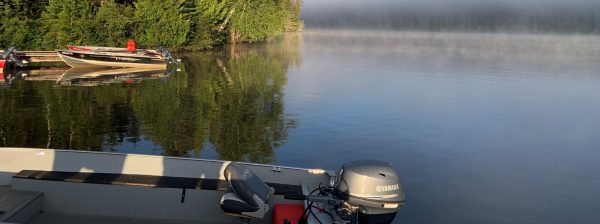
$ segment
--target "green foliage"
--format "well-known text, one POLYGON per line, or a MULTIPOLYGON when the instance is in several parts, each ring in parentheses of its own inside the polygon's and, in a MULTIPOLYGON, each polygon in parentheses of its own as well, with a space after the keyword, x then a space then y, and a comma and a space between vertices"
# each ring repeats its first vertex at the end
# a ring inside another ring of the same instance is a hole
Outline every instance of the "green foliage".
POLYGON ((225 35, 219 31, 219 24, 225 19, 228 9, 229 1, 225 0, 221 1, 209 0, 196 0, 190 14, 190 30, 187 48, 190 49, 205 49, 210 48, 215 45, 223 43, 225 35))
POLYGON ((222 21, 227 15, 230 8, 234 1, 228 0, 217 1, 213 0, 196 0, 195 3, 197 12, 204 18, 208 20, 210 24, 214 24, 215 25, 222 21))
POLYGON ((71 44, 78 45, 93 44, 95 35, 93 23, 94 19, 93 5, 93 1, 69 0, 50 0, 42 15, 41 22, 42 27, 45 33, 42 43, 43 47, 49 49, 59 49, 71 44))
POLYGON ((135 4, 134 20, 137 24, 135 35, 136 38, 142 46, 152 47, 160 45, 171 47, 175 47, 182 46, 187 39, 187 33, 189 32, 190 22, 184 12, 184 0, 174 0, 170 1, 160 0, 138 0, 135 4))
POLYGON ((172 48, 181 48, 191 50, 206 49, 229 42, 252 42, 262 40, 284 31, 297 31, 301 29, 300 12, 301 4, 300 0, 136 0, 133 5, 116 3, 112 0, 2 0, 0 4, 0 47, 7 45, 16 45, 23 49, 59 49, 69 45, 85 45, 124 46, 128 39, 136 39, 140 47, 155 47, 160 45, 172 48))
POLYGON ((233 41, 247 41, 251 42, 263 40, 270 36, 283 31, 287 16, 284 8, 276 2, 271 0, 239 0, 243 3, 241 9, 231 18, 230 33, 233 41))
POLYGON ((133 18, 134 8, 130 6, 120 6, 111 1, 102 2, 98 11, 95 15, 95 22, 94 26, 97 30, 95 44, 103 46, 125 46, 132 33, 134 23, 131 18, 133 18))
POLYGON ((20 7, 21 1, 17 0, 7 0, 0 2, 0 16, 1 20, 0 27, 0 46, 20 46, 33 45, 32 47, 38 47, 38 40, 36 37, 36 32, 31 32, 36 30, 36 21, 30 18, 26 9, 20 7))
POLYGON ((211 26, 210 21, 204 18, 200 17, 193 18, 193 20, 188 37, 188 40, 185 48, 189 50, 196 50, 207 49, 211 48, 216 45, 224 43, 225 36, 217 31, 211 26))

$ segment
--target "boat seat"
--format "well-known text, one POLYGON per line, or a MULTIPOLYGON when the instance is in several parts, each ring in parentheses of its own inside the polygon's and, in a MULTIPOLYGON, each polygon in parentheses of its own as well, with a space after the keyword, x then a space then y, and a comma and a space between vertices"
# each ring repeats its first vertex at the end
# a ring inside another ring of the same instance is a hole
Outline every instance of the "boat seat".
POLYGON ((229 184, 228 188, 221 199, 221 207, 224 212, 232 215, 251 218, 257 218, 261 219, 269 210, 268 201, 275 191, 274 189, 270 187, 250 170, 241 164, 232 162, 225 168, 224 173, 225 178, 229 184))

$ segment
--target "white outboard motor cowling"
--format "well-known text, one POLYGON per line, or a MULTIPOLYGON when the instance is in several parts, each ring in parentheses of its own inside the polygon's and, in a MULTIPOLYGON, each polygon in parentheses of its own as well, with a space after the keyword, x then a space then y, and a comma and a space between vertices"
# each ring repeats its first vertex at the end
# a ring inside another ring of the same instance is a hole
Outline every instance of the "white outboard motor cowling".
POLYGON ((384 224, 391 223, 397 214, 398 209, 404 206, 405 202, 405 194, 398 175, 391 165, 385 162, 373 160, 361 160, 347 163, 343 165, 339 172, 337 180, 334 187, 334 194, 343 200, 358 213, 358 223, 384 224))

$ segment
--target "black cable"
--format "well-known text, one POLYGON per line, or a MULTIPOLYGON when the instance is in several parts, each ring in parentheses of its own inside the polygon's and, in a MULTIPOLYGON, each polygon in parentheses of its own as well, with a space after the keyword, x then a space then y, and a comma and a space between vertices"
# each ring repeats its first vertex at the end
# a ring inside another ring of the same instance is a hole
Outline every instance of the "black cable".
MULTIPOLYGON (((312 210, 312 207, 314 202, 310 202, 307 207, 303 212, 301 216, 301 218, 306 220, 307 221, 308 221, 308 217, 312 214, 319 223, 319 224, 323 224, 322 223, 320 220, 312 210)), ((321 187, 321 184, 318 185, 320 186, 310 192, 308 195, 309 197, 317 191, 319 191, 319 195, 323 194, 321 190, 331 188, 329 187, 321 187)))
POLYGON ((319 211, 324 213, 330 216, 332 220, 335 220, 334 216, 329 212, 327 211, 323 208, 317 207, 318 206, 313 206, 313 208, 315 208, 319 209, 319 211))
POLYGON ((319 224, 323 224, 314 212, 313 213, 312 206, 314 205, 311 205, 315 202, 312 202, 310 203, 308 208, 310 208, 309 211, 309 213, 313 215, 313 216, 317 221, 319 224))

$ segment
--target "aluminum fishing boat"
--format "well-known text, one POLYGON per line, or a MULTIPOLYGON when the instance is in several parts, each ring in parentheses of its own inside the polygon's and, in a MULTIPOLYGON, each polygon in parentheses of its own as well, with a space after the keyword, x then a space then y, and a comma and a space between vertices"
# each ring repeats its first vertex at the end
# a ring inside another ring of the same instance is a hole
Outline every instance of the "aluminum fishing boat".
POLYGON ((161 47, 156 50, 136 49, 134 40, 129 40, 126 48, 103 47, 97 46, 67 46, 68 50, 62 50, 58 51, 59 56, 70 66, 73 68, 84 68, 107 67, 138 68, 166 68, 167 64, 179 62, 169 51, 161 47))
POLYGON ((87 68, 110 67, 137 68, 166 68, 168 63, 172 61, 173 59, 169 57, 165 57, 159 53, 146 51, 136 53, 124 52, 96 51, 85 51, 63 50, 59 50, 58 53, 66 64, 73 68, 87 68))
POLYGON ((128 154, 42 149, 0 148, 0 223, 212 223, 297 223, 301 219, 309 223, 391 223, 397 212, 405 203, 404 194, 396 172, 387 163, 367 160, 345 163, 339 172, 236 162, 128 154))

